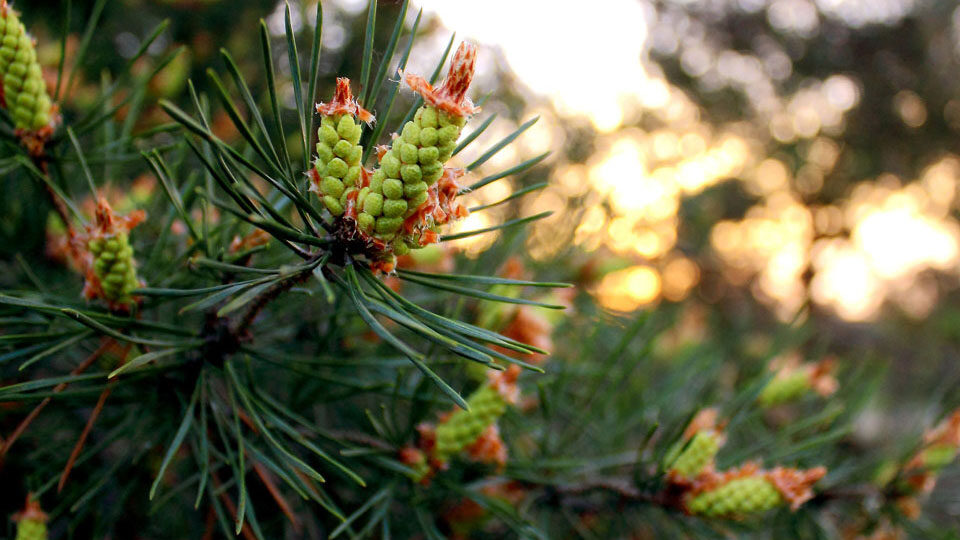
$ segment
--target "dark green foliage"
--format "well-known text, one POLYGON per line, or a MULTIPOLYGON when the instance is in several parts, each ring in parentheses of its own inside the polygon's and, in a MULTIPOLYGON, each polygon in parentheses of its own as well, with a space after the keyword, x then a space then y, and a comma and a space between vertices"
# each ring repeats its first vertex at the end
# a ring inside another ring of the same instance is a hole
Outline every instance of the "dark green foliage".
MULTIPOLYGON (((886 446, 864 449, 855 431, 888 379, 880 361, 837 350, 851 358, 836 372, 840 388, 828 397, 807 393, 777 408, 757 405, 773 376, 767 366, 774 357, 798 350, 817 358, 829 347, 815 320, 780 325, 752 309, 702 325, 696 338, 684 338, 685 319, 703 306, 697 299, 623 316, 604 312, 581 287, 562 317, 565 302, 546 294, 577 278, 576 269, 560 263, 525 262, 539 280, 498 277, 497 269, 521 251, 525 225, 549 215, 516 213, 521 198, 548 185, 540 155, 472 180, 467 192, 512 176, 519 187, 503 200, 470 209, 478 213, 496 206, 512 209, 509 219, 483 229, 441 235, 443 242, 499 231, 499 241, 478 259, 455 256, 456 271, 400 269, 398 290, 377 273, 364 253, 335 234, 337 223, 307 186, 321 123, 313 104, 333 92, 321 45, 324 15, 317 6, 317 27, 294 32, 307 13, 284 5, 282 36, 250 18, 246 4, 234 15, 249 51, 211 53, 181 92, 158 96, 149 82, 178 60, 178 50, 148 52, 162 34, 195 31, 188 19, 139 30, 144 39, 128 61, 108 60, 111 70, 86 104, 64 107, 65 120, 38 157, 26 154, 6 117, 0 123, 0 188, 18 195, 0 200, 0 508, 9 515, 32 492, 50 515, 50 538, 198 538, 204 536, 263 538, 572 538, 830 538, 851 527, 868 534, 874 526, 899 527, 918 538, 948 537, 928 514, 913 522, 901 510, 913 470, 905 464, 919 452, 949 481, 950 447, 920 447, 925 425, 916 425, 886 446), (98 194, 148 214, 135 233, 92 251, 133 257, 139 266, 93 263, 96 278, 118 275, 104 300, 82 298, 84 276, 69 267, 79 263, 66 247, 57 262, 44 256, 45 236, 81 235, 95 222, 87 204, 98 194), (684 477, 712 467, 725 471, 756 459, 765 468, 827 466, 828 474, 796 513, 766 480, 748 479, 720 494, 736 504, 694 498, 667 471, 694 453, 684 477), (532 313, 551 322, 555 354, 510 335, 507 322, 532 313), (495 421, 510 456, 502 468, 472 459, 467 449, 495 421), (682 436, 695 414, 716 406, 727 444, 682 436), (519 370, 520 402, 513 406, 476 375, 519 370), (748 333, 772 338, 761 352, 746 347, 748 333), (425 444, 426 425, 436 424, 437 451, 425 444), (156 181, 141 194, 132 180, 145 174, 156 181), (509 314, 484 323, 491 304, 509 314)), ((372 166, 371 149, 393 128, 417 144, 421 165, 466 151, 472 172, 519 138, 537 119, 529 120, 484 149, 472 145, 498 116, 481 114, 472 133, 448 133, 434 157, 422 137, 426 107, 400 90, 391 69, 406 66, 423 14, 408 31, 402 21, 409 5, 369 4, 336 71, 359 82, 360 104, 378 115, 378 123, 337 137, 363 149, 359 163, 372 166)), ((64 28, 83 31, 77 50, 58 76, 56 97, 74 96, 105 11, 117 6, 103 1, 56 12, 64 28)), ((955 395, 949 380, 930 402, 927 419, 944 417, 955 395)), ((453 43, 437 52, 436 82, 453 43)), ((0 537, 13 537, 14 528, 0 526, 0 537)))

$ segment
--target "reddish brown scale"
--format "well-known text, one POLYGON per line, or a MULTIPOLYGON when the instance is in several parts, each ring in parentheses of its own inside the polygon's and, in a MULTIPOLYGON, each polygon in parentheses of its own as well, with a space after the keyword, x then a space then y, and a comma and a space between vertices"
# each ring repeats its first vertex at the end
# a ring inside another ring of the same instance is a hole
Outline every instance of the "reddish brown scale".
MULTIPOLYGON (((32 498, 33 494, 32 493, 27 495, 25 506, 23 510, 13 516, 13 520, 17 522, 24 520, 38 521, 43 522, 48 521, 48 516, 42 509, 38 501, 32 498)), ((3 7, 6 7, 5 2, 3 7)))
POLYGON ((395 268, 395 264, 393 262, 381 260, 371 262, 371 269, 376 273, 390 274, 394 272, 395 268))
POLYGON ((347 196, 347 204, 344 213, 344 217, 356 220, 357 217, 356 202, 359 192, 360 191, 351 191, 347 196))
POLYGON ((330 116, 346 114, 351 114, 362 122, 369 123, 375 121, 374 116, 368 111, 359 105, 353 97, 349 84, 351 83, 348 78, 341 77, 337 79, 335 93, 333 100, 328 103, 317 103, 316 108, 317 112, 325 116, 330 116))
POLYGON ((439 241, 439 236, 433 231, 428 230, 423 232, 419 241, 420 246, 425 246, 439 241))
POLYGON ((365 187, 369 187, 371 180, 372 172, 361 166, 360 173, 361 171, 360 178, 360 183, 359 188, 361 189, 365 187))
POLYGON ((508 455, 506 446, 502 439, 497 424, 491 424, 475 441, 464 449, 467 456, 471 459, 478 462, 497 465, 498 469, 502 469, 506 464, 508 455))
POLYGON ((812 485, 825 476, 827 471, 825 467, 820 466, 805 470, 801 470, 781 467, 777 467, 765 474, 767 480, 774 485, 781 494, 790 504, 791 510, 796 510, 804 503, 813 497, 812 485))
POLYGON ((475 45, 464 42, 458 48, 453 58, 446 78, 438 87, 434 87, 426 80, 418 75, 410 74, 405 74, 405 81, 410 88, 422 96, 425 102, 447 113, 461 117, 469 116, 479 111, 466 95, 474 74, 477 50, 475 45))

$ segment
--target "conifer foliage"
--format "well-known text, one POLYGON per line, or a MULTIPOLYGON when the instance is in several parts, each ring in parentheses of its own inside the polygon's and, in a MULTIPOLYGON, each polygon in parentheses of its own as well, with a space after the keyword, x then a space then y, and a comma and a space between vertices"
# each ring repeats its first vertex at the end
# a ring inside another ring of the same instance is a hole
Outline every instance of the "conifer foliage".
MULTIPOLYGON (((550 213, 518 217, 479 229, 453 233, 449 225, 494 206, 508 205, 546 185, 532 183, 499 203, 467 208, 462 197, 506 177, 526 186, 545 155, 497 170, 485 164, 525 133, 535 119, 483 148, 476 141, 492 122, 470 85, 486 60, 473 44, 450 39, 430 78, 406 71, 423 15, 406 27, 408 2, 393 10, 389 39, 379 44, 376 0, 368 4, 362 51, 352 51, 360 72, 321 77, 323 13, 318 2, 315 26, 298 35, 288 5, 283 36, 274 36, 262 20, 258 32, 262 63, 251 73, 223 49, 220 69, 187 84, 184 94, 145 104, 151 79, 178 59, 179 49, 156 57, 146 54, 168 28, 165 22, 143 38, 138 51, 79 100, 73 97, 107 0, 96 0, 79 44, 56 67, 41 66, 20 14, 0 0, 0 71, 5 114, 0 116, 0 170, 49 215, 17 214, 26 229, 44 230, 45 253, 17 256, 0 294, 0 503, 20 505, 0 531, 2 538, 246 538, 727 537, 732 532, 771 538, 826 537, 842 529, 853 539, 924 531, 927 497, 960 449, 960 412, 948 417, 900 455, 875 462, 851 460, 842 446, 865 403, 870 379, 831 360, 742 366, 734 379, 719 377, 721 339, 713 337, 690 349, 653 347, 677 329, 680 307, 614 318, 562 280, 571 269, 530 267, 514 254, 526 224, 550 213), (451 241, 496 231, 502 239, 477 262, 455 254, 451 241), (294 105, 283 104, 281 88, 291 90, 294 105), (152 108, 167 115, 161 122, 143 112, 152 108), (558 282, 524 279, 535 272, 558 282)), ((798 350, 802 329, 784 326, 782 333, 798 350)))

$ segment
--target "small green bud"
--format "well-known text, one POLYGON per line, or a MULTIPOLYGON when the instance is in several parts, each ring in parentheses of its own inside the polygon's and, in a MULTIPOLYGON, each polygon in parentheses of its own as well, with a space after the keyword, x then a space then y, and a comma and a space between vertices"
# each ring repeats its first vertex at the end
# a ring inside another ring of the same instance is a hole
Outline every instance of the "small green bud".
POLYGON ((370 187, 372 191, 377 192, 382 192, 382 188, 383 182, 386 178, 386 174, 380 169, 378 169, 371 175, 370 182, 370 187))
POLYGON ((420 132, 420 145, 423 147, 428 147, 435 146, 438 141, 438 132, 436 128, 431 127, 427 128, 423 128, 420 132))
POLYGON ((325 166, 334 156, 333 152, 332 147, 325 142, 318 142, 316 146, 318 157, 318 164, 322 164, 325 166))
POLYGON ((376 232, 379 234, 392 234, 399 230, 403 223, 403 218, 390 218, 382 217, 376 220, 376 232))
POLYGON ((327 164, 327 171, 328 175, 333 176, 339 178, 343 178, 348 171, 348 166, 346 162, 339 158, 334 158, 327 164))
POLYGON ((423 204, 427 201, 428 197, 427 192, 423 192, 408 201, 408 214, 411 214, 423 204))
POLYGON ((423 128, 436 128, 438 124, 437 112, 435 108, 429 107, 423 107, 420 111, 421 116, 420 121, 420 126, 423 128))
POLYGON ((438 160, 433 163, 421 165, 421 169, 423 174, 423 180, 431 185, 437 181, 443 174, 443 166, 438 160))
POLYGON ((17 523, 17 534, 15 540, 47 540, 48 536, 47 527, 45 523, 39 520, 29 519, 24 519, 17 523))
POLYGON ((395 254, 400 256, 408 254, 410 251, 410 249, 406 243, 402 239, 398 237, 392 244, 393 250, 395 254))
POLYGON ((362 157, 363 149, 361 146, 354 144, 351 149, 346 158, 347 162, 353 165, 358 164, 362 157))
POLYGON ((326 208, 330 211, 332 215, 339 216, 343 214, 344 210, 343 206, 338 199, 328 195, 323 197, 323 201, 326 208))
POLYGON ((403 195, 404 184, 398 179, 391 178, 384 181, 382 186, 383 194, 389 199, 400 199, 403 195))
POLYGON ((449 125, 444 127, 438 131, 438 145, 442 146, 456 141, 459 136, 459 129, 455 126, 449 125))
POLYGON ((445 162, 450 159, 455 148, 455 142, 451 142, 447 144, 442 144, 438 147, 439 153, 438 158, 440 162, 445 162))
POLYGON ((356 199, 358 207, 359 205, 361 208, 370 191, 369 187, 363 187, 360 191, 356 199))
POLYGON ((345 188, 344 183, 332 176, 327 176, 322 180, 321 187, 322 193, 338 199, 342 194, 345 188))
POLYGON ((385 173, 390 178, 398 178, 399 176, 400 164, 401 166, 400 160, 390 154, 386 154, 381 162, 381 167, 385 173))
POLYGON ((402 131, 402 137, 405 142, 414 145, 420 144, 420 129, 415 122, 407 122, 402 131))
POLYGON ((334 146, 333 149, 333 153, 340 158, 344 159, 346 161, 352 150, 353 146, 348 141, 340 139, 334 146))
POLYGON ((330 147, 333 147, 340 139, 336 129, 328 125, 321 125, 318 131, 318 140, 330 147))
POLYGON ((390 218, 402 217, 407 209, 407 201, 400 199, 396 200, 388 200, 384 202, 382 210, 385 217, 390 218))
POLYGON ((356 186, 361 173, 361 168, 359 165, 356 165, 349 167, 347 173, 344 177, 344 181, 346 185, 356 186))
POLYGON ((401 167, 400 171, 403 182, 408 184, 411 183, 419 183, 422 178, 421 168, 415 164, 406 164, 401 167))
POLYGON ((360 229, 368 234, 373 231, 374 226, 376 221, 375 217, 369 214, 365 213, 360 213, 357 218, 357 222, 360 229))
POLYGON ((418 150, 415 145, 401 142, 399 144, 400 158, 403 164, 413 164, 417 162, 418 156, 418 150))
POLYGON ((337 133, 341 139, 349 139, 354 133, 355 128, 357 127, 351 115, 347 114, 342 115, 337 124, 337 133))
POLYGON ((378 193, 370 193, 365 198, 363 202, 363 211, 372 216, 379 216, 384 206, 383 196, 378 193))
POLYGON ((439 157, 439 149, 433 146, 427 146, 429 147, 420 148, 418 152, 418 162, 422 165, 427 165, 431 164, 436 163, 439 157))
POLYGON ((405 184, 403 188, 403 196, 408 199, 414 198, 420 194, 426 192, 429 186, 424 182, 415 183, 405 184))
POLYGON ((356 145, 358 144, 362 134, 362 127, 359 125, 355 125, 352 131, 346 139, 352 144, 356 145))

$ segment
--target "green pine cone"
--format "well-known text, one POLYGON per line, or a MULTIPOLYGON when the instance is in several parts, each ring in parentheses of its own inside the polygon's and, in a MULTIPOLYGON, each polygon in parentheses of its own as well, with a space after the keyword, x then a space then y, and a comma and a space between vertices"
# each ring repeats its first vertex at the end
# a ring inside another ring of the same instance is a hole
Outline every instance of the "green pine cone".
POLYGON ((436 440, 435 457, 441 461, 445 461, 477 440, 479 436, 503 414, 506 409, 507 403, 503 396, 492 386, 485 384, 467 399, 469 410, 458 410, 436 428, 436 440))
POLYGON ((128 235, 124 232, 118 232, 113 235, 91 239, 88 243, 88 248, 94 256, 94 272, 98 279, 105 298, 110 301, 120 304, 131 304, 133 300, 131 293, 140 285, 136 272, 136 262, 133 256, 133 250, 129 243, 128 235))
POLYGON ((4 5, 0 13, 0 72, 5 105, 17 128, 35 131, 51 124, 52 103, 48 94, 32 41, 24 26, 12 9, 4 5))
POLYGON ((750 476, 732 480, 712 490, 704 492, 695 496, 688 501, 687 507, 691 513, 712 518, 731 518, 742 517, 762 513, 785 503, 783 497, 774 485, 764 477, 758 476, 750 476))
POLYGON ((17 534, 14 540, 47 540, 48 537, 46 524, 42 521, 33 519, 23 519, 17 523, 17 534))
POLYGON ((958 450, 955 446, 948 444, 934 444, 923 450, 922 458, 924 466, 929 470, 937 471, 950 464, 956 458, 958 450))
POLYGON ((362 131, 361 127, 349 113, 322 117, 320 126, 318 130, 317 157, 314 168, 319 180, 318 192, 325 206, 335 217, 344 213, 349 194, 358 190, 361 179, 361 167, 362 147, 358 144, 362 131))
POLYGON ((680 454, 669 464, 669 470, 684 477, 691 478, 697 476, 716 455, 720 446, 715 434, 711 431, 699 431, 693 437, 680 454))
POLYGON ((403 220, 414 214, 418 208, 428 200, 427 190, 443 176, 443 165, 451 156, 467 118, 454 116, 426 104, 418 109, 413 119, 405 124, 399 137, 394 139, 389 150, 380 158, 380 167, 373 175, 367 197, 378 195, 383 202, 381 207, 378 202, 368 209, 365 200, 357 200, 362 211, 357 218, 362 230, 371 233, 388 242, 394 239, 403 226, 403 220))
POLYGON ((804 370, 798 370, 782 377, 776 377, 767 384, 758 398, 760 405, 764 407, 770 407, 798 399, 811 389, 810 378, 804 370))

